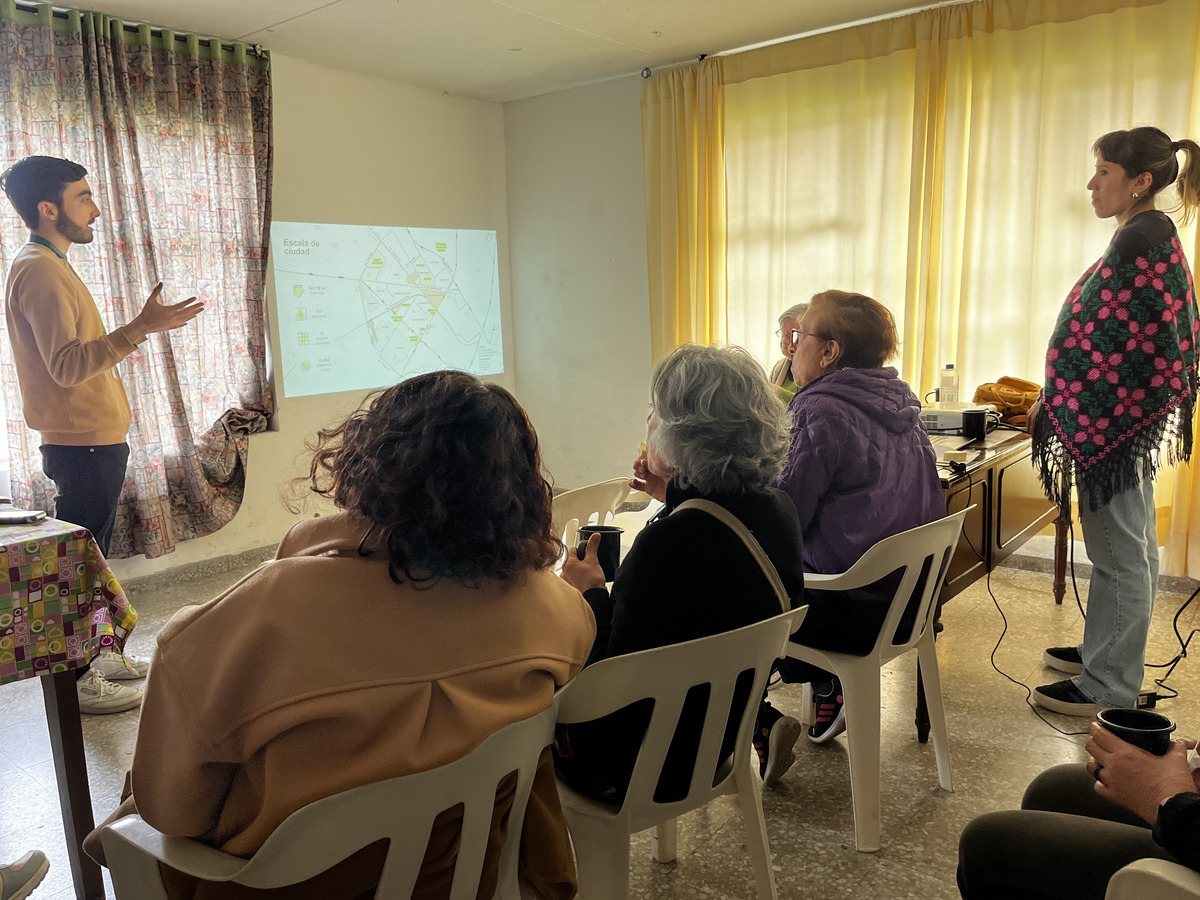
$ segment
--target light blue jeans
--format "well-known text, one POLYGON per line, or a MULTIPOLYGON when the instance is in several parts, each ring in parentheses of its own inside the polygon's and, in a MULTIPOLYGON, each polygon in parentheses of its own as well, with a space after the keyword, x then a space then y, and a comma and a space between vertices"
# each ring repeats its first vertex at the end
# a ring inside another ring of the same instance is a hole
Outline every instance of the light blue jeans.
POLYGON ((1079 504, 1079 516, 1088 556, 1093 564, 1083 642, 1079 649, 1086 670, 1072 679, 1078 688, 1094 702, 1116 707, 1134 707, 1143 681, 1146 642, 1154 603, 1159 569, 1153 482, 1145 477, 1140 484, 1118 495, 1097 511, 1091 511, 1085 498, 1079 504))

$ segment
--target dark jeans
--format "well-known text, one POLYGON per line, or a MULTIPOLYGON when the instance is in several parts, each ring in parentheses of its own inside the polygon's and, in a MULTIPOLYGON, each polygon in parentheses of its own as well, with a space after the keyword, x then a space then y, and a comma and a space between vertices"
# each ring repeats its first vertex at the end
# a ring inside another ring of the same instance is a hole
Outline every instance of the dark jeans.
POLYGON ((959 846, 958 886, 965 900, 1103 900, 1109 879, 1122 867, 1141 858, 1175 859, 1154 842, 1149 825, 1125 808, 1097 796, 1093 780, 1081 763, 1054 767, 1039 775, 1028 787, 1019 810, 988 813, 973 820, 962 833, 959 846))
POLYGON ((56 483, 55 518, 89 529, 103 553, 107 556, 129 455, 128 444, 90 446, 42 445, 43 472, 56 483))

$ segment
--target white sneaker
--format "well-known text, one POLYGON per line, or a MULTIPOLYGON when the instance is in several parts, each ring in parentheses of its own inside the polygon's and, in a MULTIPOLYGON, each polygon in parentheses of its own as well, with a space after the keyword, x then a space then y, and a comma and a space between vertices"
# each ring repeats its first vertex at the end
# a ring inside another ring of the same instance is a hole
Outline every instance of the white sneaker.
POLYGON ((43 851, 35 850, 16 862, 9 865, 0 866, 0 897, 4 900, 23 900, 41 883, 49 868, 49 862, 43 851))
POLYGON ((96 668, 91 668, 77 683, 80 713, 93 715, 119 713, 132 709, 140 705, 144 695, 134 688, 109 682, 96 668))
POLYGON ((102 652, 91 662, 92 669, 98 671, 107 681, 130 680, 143 678, 147 674, 150 664, 149 659, 127 654, 122 655, 114 650, 109 649, 102 652))

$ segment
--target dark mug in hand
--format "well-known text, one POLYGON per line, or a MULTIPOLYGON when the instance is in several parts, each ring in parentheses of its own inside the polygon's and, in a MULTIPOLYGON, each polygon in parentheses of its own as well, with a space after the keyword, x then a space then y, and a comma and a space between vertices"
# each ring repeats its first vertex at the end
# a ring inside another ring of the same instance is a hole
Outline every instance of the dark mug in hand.
POLYGON ((1171 744, 1171 734, 1176 728, 1176 724, 1166 717, 1148 710, 1141 709, 1111 708, 1100 711, 1097 715, 1097 721, 1105 728, 1123 740, 1155 755, 1161 756, 1166 754, 1171 744))
POLYGON ((578 528, 578 535, 579 543, 577 549, 578 558, 583 559, 585 555, 586 545, 591 534, 596 533, 601 534, 601 541, 597 551, 597 557, 603 571, 606 583, 614 580, 620 559, 621 539, 624 529, 618 526, 608 525, 586 525, 578 528))

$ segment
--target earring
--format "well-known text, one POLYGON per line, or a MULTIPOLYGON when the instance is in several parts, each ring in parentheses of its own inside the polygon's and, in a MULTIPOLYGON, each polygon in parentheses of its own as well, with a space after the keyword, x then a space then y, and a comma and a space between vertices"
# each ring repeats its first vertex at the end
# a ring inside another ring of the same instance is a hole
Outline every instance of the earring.
POLYGON ((1137 199, 1139 195, 1138 192, 1133 192, 1132 196, 1134 198, 1132 199, 1137 199))

